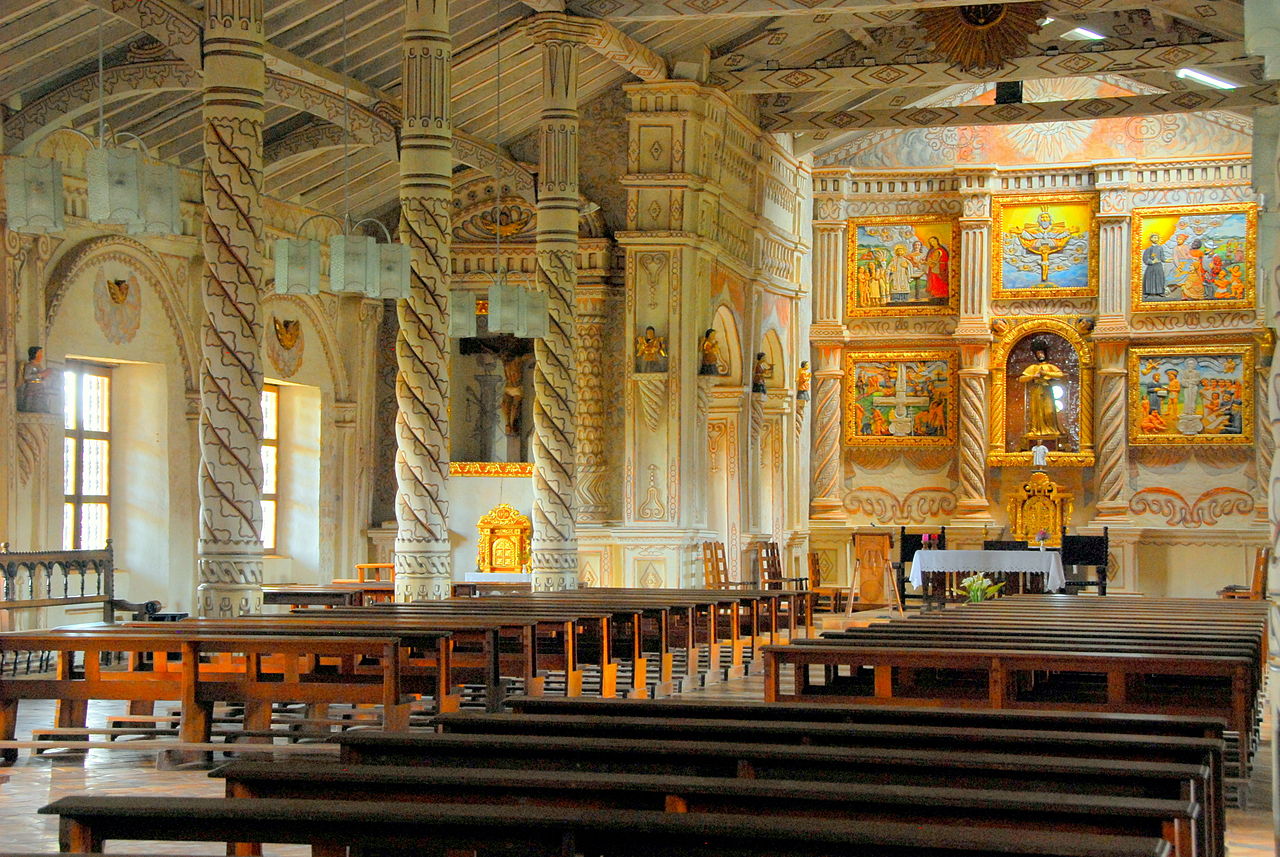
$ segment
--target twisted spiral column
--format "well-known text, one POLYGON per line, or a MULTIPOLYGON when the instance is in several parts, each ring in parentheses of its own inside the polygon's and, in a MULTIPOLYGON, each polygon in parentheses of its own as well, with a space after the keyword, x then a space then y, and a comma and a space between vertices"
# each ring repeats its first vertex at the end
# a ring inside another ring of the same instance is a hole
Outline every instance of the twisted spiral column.
POLYGON ((821 360, 814 375, 813 394, 813 441, 811 459, 811 487, 810 514, 812 518, 829 517, 840 513, 842 502, 839 496, 840 478, 840 443, 842 370, 839 364, 839 348, 828 348, 821 351, 821 360))
POLYGON ((201 348, 199 437, 201 450, 198 487, 200 507, 197 602, 200 616, 229 617, 260 609, 262 572, 261 343, 260 291, 263 280, 262 168, 265 76, 262 1, 209 0, 205 6, 203 115, 202 238, 203 255, 201 348))
POLYGON ((1127 372, 1119 368, 1104 368, 1098 372, 1099 402, 1095 427, 1095 438, 1097 486, 1097 514, 1099 518, 1123 516, 1127 514, 1130 493, 1127 469, 1127 425, 1126 414, 1127 392, 1127 372))
POLYGON ((573 589, 578 586, 578 554, 575 521, 575 423, 577 374, 574 353, 579 204, 578 181, 578 131, 577 86, 579 49, 589 35, 586 28, 561 14, 536 15, 527 33, 542 49, 542 108, 539 126, 540 153, 536 251, 538 284, 548 297, 548 334, 535 342, 534 454, 533 589, 540 592, 573 589))
POLYGON ((450 94, 451 43, 447 0, 406 0, 402 55, 404 87, 400 161, 401 239, 410 249, 411 279, 409 298, 398 303, 399 329, 396 340, 396 393, 398 408, 396 423, 397 535, 395 545, 395 599, 401 601, 445 598, 450 594, 451 570, 448 530, 448 336, 452 177, 450 94))
POLYGON ((984 361, 977 365, 967 366, 959 371, 959 484, 958 517, 989 519, 990 504, 987 494, 987 471, 988 435, 987 408, 989 371, 984 361))

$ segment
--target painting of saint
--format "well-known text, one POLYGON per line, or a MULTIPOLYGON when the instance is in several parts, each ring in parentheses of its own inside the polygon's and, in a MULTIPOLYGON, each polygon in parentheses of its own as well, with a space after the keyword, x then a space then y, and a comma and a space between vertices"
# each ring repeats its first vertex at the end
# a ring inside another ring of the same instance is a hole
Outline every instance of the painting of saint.
POLYGON ((846 355, 845 380, 845 442, 852 445, 946 445, 954 442, 956 426, 955 385, 956 359, 954 353, 943 351, 925 352, 888 352, 866 353, 851 352, 846 355))
POLYGON ((1096 294, 1096 254, 1095 197, 1085 194, 1057 194, 997 199, 994 205, 993 246, 993 298, 1007 298, 1090 296, 1096 294))
POLYGON ((955 222, 949 218, 921 215, 853 219, 849 221, 849 256, 846 310, 849 317, 920 314, 946 314, 958 312, 958 269, 955 263, 958 235, 955 222))
POLYGON ((1163 209, 1140 209, 1134 212, 1134 247, 1133 302, 1135 310, 1247 308, 1253 306, 1256 224, 1256 208, 1234 203, 1163 209))
POLYGON ((1198 443, 1210 444, 1251 443, 1253 400, 1249 383, 1253 373, 1253 352, 1251 346, 1238 345, 1216 346, 1201 345, 1133 348, 1130 353, 1130 433, 1132 442, 1138 444, 1165 444, 1198 443))

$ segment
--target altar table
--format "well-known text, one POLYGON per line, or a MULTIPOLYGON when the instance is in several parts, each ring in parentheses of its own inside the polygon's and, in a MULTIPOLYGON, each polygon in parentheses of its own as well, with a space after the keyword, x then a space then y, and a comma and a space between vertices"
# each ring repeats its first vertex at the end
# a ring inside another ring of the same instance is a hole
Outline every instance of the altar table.
POLYGON ((942 550, 927 549, 916 552, 912 559, 909 581, 916 587, 922 586, 926 573, 958 573, 964 576, 976 573, 993 574, 1038 574, 1047 576, 1044 588, 1046 592, 1055 592, 1065 587, 1065 577, 1060 552, 1033 550, 1020 551, 942 550))

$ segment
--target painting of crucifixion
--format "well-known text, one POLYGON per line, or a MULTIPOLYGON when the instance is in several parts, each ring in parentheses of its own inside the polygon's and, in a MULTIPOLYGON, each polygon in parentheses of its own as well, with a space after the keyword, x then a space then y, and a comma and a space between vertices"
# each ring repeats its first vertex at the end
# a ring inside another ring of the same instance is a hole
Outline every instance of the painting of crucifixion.
POLYGON ((846 355, 844 383, 845 387, 844 435, 846 444, 879 446, 896 445, 945 445, 954 443, 956 430, 955 382, 956 374, 956 358, 954 352, 942 351, 922 352, 850 352, 846 355))
POLYGON ((992 244, 993 256, 993 299, 1013 299, 1048 297, 1089 297, 1097 294, 1096 198, 1089 194, 1047 194, 1043 195, 997 198, 995 202, 992 244))

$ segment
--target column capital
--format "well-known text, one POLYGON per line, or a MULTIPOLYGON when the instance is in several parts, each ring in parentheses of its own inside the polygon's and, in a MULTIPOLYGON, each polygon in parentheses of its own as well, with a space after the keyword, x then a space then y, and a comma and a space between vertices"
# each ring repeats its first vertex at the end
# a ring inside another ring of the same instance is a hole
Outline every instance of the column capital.
POLYGON ((989 224, 992 219, 992 193, 988 190, 983 192, 973 193, 965 193, 962 197, 962 212, 960 220, 963 226, 972 227, 989 224))
POLYGON ((525 26, 524 33, 532 41, 540 45, 566 44, 576 47, 583 47, 596 38, 598 33, 598 24, 588 19, 581 18, 560 12, 542 12, 531 17, 525 26))

